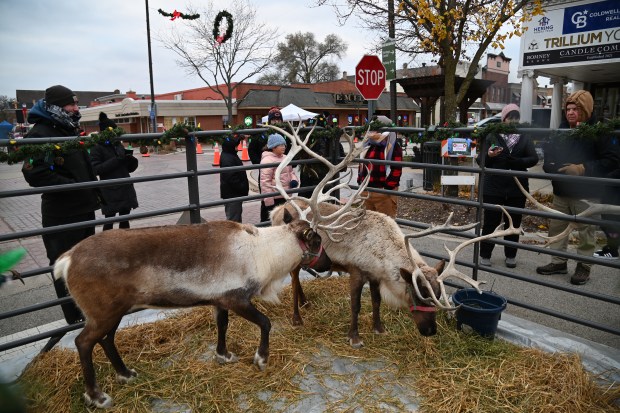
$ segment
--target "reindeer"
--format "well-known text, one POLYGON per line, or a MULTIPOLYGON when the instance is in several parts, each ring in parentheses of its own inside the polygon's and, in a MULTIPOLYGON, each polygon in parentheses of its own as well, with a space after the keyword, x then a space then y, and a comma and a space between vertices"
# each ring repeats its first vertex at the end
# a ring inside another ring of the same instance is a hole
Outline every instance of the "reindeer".
MULTIPOLYGON (((54 267, 54 277, 64 279, 71 295, 86 318, 85 327, 75 339, 85 383, 84 397, 87 404, 102 408, 112 407, 112 398, 98 388, 92 358, 94 344, 100 344, 115 370, 118 382, 128 382, 137 376, 136 371, 126 367, 114 343, 115 333, 123 316, 129 311, 140 308, 173 308, 209 305, 215 306, 215 318, 218 332, 215 360, 220 363, 237 362, 237 357, 227 349, 226 334, 230 310, 258 326, 261 332, 260 342, 254 357, 254 364, 263 371, 268 363, 270 319, 258 310, 250 300, 255 296, 275 302, 284 278, 297 266, 308 266, 320 271, 329 269, 331 262, 321 244, 321 238, 316 231, 319 225, 323 231, 329 230, 329 225, 321 225, 321 211, 312 213, 312 220, 308 218, 317 201, 310 198, 308 210, 296 209, 297 218, 285 217, 289 223, 283 226, 262 228, 226 221, 216 221, 199 225, 155 227, 151 228, 105 231, 85 239, 59 258, 54 267)), ((275 171, 277 183, 282 169, 305 144, 298 136, 297 128, 290 153, 275 171)), ((359 216, 359 211, 350 212, 352 203, 330 216, 330 220, 347 222, 359 216)), ((280 184, 277 189, 283 197, 289 197, 280 184)))
MULTIPOLYGON (((451 251, 446 248, 450 257, 447 267, 443 260, 434 267, 429 266, 409 244, 408 240, 444 230, 463 231, 473 228, 477 223, 461 226, 451 226, 452 213, 445 223, 414 234, 405 236, 393 219, 379 212, 367 211, 363 220, 355 221, 355 226, 344 227, 338 232, 325 233, 319 228, 324 247, 333 264, 332 270, 341 270, 350 273, 351 319, 348 337, 350 345, 354 348, 364 346, 358 330, 358 317, 361 306, 361 296, 363 285, 369 283, 372 306, 374 333, 384 333, 385 329, 380 317, 380 307, 382 299, 392 307, 409 309, 418 330, 424 337, 436 334, 436 309, 456 310, 448 302, 443 280, 455 276, 480 291, 479 283, 455 269, 456 254, 468 245, 486 239, 520 232, 520 228, 514 228, 509 215, 502 209, 510 221, 510 227, 505 230, 496 229, 493 233, 466 241, 451 251)), ((298 206, 305 207, 306 202, 294 196, 291 201, 274 209, 271 214, 272 225, 285 225, 292 219, 298 206)), ((299 267, 292 271, 293 325, 302 325, 302 319, 299 313, 299 302, 303 305, 307 303, 299 278, 299 267)), ((313 209, 328 217, 338 211, 341 206, 330 203, 322 203, 313 209)), ((334 166, 325 161, 332 175, 338 166, 334 166)), ((319 155, 313 154, 318 159, 322 159, 319 155)), ((345 133, 346 139, 352 138, 345 133)), ((367 139, 367 133, 361 146, 367 139)))

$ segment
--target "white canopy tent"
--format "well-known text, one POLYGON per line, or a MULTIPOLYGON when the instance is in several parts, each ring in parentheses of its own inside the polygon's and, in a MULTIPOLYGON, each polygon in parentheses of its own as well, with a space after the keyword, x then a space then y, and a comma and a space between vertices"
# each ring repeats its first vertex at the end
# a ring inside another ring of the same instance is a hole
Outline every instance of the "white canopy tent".
MULTIPOLYGON (((303 109, 293 104, 289 104, 280 110, 282 114, 284 121, 302 121, 310 119, 318 115, 317 113, 310 112, 303 109)), ((265 116, 261 119, 264 124, 268 122, 268 116, 265 116)))

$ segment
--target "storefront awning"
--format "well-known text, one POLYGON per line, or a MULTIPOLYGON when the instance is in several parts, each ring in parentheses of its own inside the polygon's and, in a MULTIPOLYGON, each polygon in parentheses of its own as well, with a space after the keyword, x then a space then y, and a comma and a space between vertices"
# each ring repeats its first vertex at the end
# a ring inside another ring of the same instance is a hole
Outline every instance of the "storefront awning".
POLYGON ((487 102, 485 105, 487 110, 496 111, 501 111, 506 104, 505 103, 487 102))

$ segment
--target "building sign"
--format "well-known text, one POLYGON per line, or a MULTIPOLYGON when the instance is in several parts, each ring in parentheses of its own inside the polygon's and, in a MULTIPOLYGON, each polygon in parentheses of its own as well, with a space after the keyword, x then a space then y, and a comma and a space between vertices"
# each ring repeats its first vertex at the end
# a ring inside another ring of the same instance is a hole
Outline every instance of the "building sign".
POLYGON ((141 113, 133 111, 135 112, 130 112, 120 113, 113 115, 117 118, 124 117, 133 117, 140 116, 140 114, 141 113))
POLYGON ((547 10, 543 16, 535 16, 522 37, 522 47, 523 53, 520 64, 521 68, 538 68, 548 66, 588 64, 594 61, 603 61, 607 62, 613 59, 620 59, 620 7, 617 0, 607 0, 600 2, 582 2, 576 6, 547 10))
POLYGON ((338 104, 357 104, 366 103, 365 99, 359 94, 355 93, 350 93, 352 94, 333 94, 333 98, 335 103, 338 104))

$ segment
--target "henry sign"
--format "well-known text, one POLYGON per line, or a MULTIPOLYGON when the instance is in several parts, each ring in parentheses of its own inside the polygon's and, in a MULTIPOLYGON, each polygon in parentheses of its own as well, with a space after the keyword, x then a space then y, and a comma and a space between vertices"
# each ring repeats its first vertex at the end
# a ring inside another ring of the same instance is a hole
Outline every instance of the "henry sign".
POLYGON ((357 65, 355 73, 355 80, 356 86, 361 95, 367 100, 377 100, 385 88, 386 82, 386 71, 384 66, 378 56, 372 55, 364 55, 357 65))

